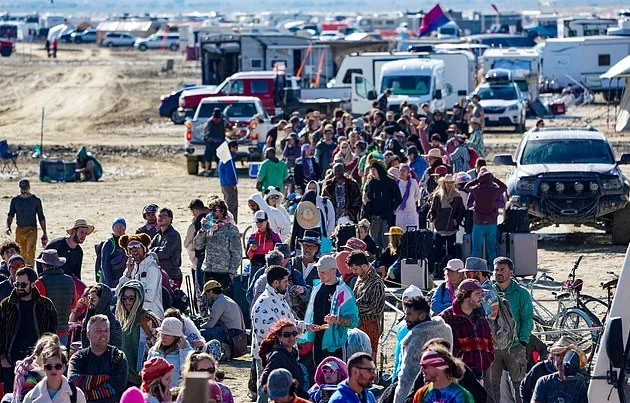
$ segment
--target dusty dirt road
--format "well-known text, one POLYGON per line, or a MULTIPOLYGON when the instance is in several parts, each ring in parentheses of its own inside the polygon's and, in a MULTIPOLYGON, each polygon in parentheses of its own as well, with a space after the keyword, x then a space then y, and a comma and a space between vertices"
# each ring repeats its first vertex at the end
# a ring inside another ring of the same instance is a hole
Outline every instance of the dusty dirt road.
MULTIPOLYGON (((142 224, 141 209, 149 202, 174 209, 174 227, 184 234, 192 217, 186 207, 191 199, 198 198, 205 200, 209 193, 220 193, 218 179, 187 176, 183 155, 173 153, 182 144, 183 128, 157 116, 158 96, 168 93, 183 82, 199 82, 200 72, 194 62, 185 63, 180 54, 155 52, 140 53, 132 50, 112 50, 95 47, 63 44, 56 62, 43 57, 43 48, 18 48, 19 52, 10 58, 0 60, 0 134, 12 144, 20 144, 26 149, 19 161, 21 172, 17 174, 0 174, 0 211, 7 211, 10 198, 17 193, 17 178, 24 176, 32 178, 32 191, 43 199, 50 240, 62 235, 75 218, 85 218, 94 223, 97 230, 83 245, 84 252, 83 277, 90 282, 94 279, 94 245, 108 234, 112 220, 118 216, 126 217, 130 231, 142 224), (58 145, 65 151, 85 144, 102 151, 99 157, 104 165, 104 177, 100 183, 41 183, 35 179, 38 174, 37 161, 30 158, 33 145, 39 143, 41 107, 46 107, 44 147, 50 158, 73 159, 71 154, 60 154, 49 146, 58 145), (176 58, 175 72, 161 73, 162 62, 169 58, 176 58), (112 153, 112 147, 134 150, 145 146, 152 146, 141 153, 129 152, 121 154, 112 153)), ((580 255, 585 255, 577 275, 585 280, 585 292, 600 296, 599 282, 607 278, 606 271, 620 271, 626 247, 612 245, 610 237, 601 232, 589 229, 561 226, 540 231, 538 257, 540 270, 547 272, 557 280, 555 285, 564 280, 573 262, 580 255)), ((244 359, 223 365, 227 373, 226 383, 233 388, 237 402, 245 402, 248 361, 244 359)), ((239 227, 242 231, 250 222, 246 207, 246 199, 255 189, 255 181, 242 177, 239 186, 239 227)), ((486 143, 497 152, 513 150, 521 136, 492 131, 486 135, 486 143)), ((588 117, 596 127, 606 128, 606 106, 598 106, 569 111, 582 116, 581 125, 588 117)), ((613 138, 620 147, 627 148, 625 135, 613 134, 613 138)), ((506 172, 505 167, 493 167, 494 172, 502 178, 506 172)), ((393 350, 389 343, 386 351, 389 367, 393 350)), ((190 273, 187 264, 182 271, 190 273)), ((184 253, 183 262, 188 262, 184 253)))

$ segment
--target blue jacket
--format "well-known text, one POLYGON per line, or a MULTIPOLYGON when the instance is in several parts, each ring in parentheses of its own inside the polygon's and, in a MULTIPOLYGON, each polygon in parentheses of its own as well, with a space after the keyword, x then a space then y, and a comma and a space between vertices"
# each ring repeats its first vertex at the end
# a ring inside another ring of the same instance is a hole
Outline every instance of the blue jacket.
POLYGON ((431 309, 435 314, 439 314, 444 310, 450 307, 452 304, 450 293, 446 287, 446 280, 440 284, 433 296, 431 300, 431 309))
POLYGON ((427 167, 427 163, 425 159, 421 156, 417 156, 414 160, 409 162, 409 164, 413 171, 415 171, 418 177, 422 177, 422 176, 425 171, 427 167))
POLYGON ((232 159, 226 163, 220 162, 218 167, 219 171, 220 186, 225 187, 232 187, 238 185, 238 180, 236 172, 235 162, 234 158, 234 154, 232 152, 232 159))
POLYGON ((376 403, 376 399, 370 390, 364 389, 363 394, 363 400, 360 400, 358 395, 349 387, 346 379, 338 385, 337 391, 331 396, 327 403, 376 403))

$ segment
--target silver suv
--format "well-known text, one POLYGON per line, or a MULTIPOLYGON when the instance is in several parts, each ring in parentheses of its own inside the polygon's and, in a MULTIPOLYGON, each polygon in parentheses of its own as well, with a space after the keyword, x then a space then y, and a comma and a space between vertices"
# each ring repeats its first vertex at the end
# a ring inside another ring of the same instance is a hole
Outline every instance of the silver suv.
POLYGON ((604 230, 612 235, 613 242, 617 244, 628 244, 630 240, 630 183, 620 169, 619 164, 630 164, 630 153, 623 153, 616 162, 612 147, 605 136, 594 128, 575 129, 571 128, 548 128, 544 129, 534 129, 525 133, 514 155, 504 154, 495 156, 494 163, 513 166, 509 172, 507 184, 510 203, 515 206, 528 208, 530 229, 534 230, 552 225, 563 224, 585 225, 604 230))
POLYGON ((133 47, 136 40, 135 36, 129 33, 111 32, 107 32, 101 42, 101 46, 112 47, 133 47))
POLYGON ((136 47, 141 51, 145 51, 149 49, 169 49, 176 52, 179 48, 179 33, 157 33, 145 38, 137 39, 134 45, 136 47))

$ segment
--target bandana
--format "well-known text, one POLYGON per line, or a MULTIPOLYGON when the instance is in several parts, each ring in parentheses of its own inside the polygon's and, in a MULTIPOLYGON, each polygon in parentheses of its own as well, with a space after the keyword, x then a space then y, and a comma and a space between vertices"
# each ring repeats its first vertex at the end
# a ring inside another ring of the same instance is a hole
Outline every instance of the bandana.
POLYGON ((445 371, 448 367, 447 362, 443 359, 441 355, 436 352, 432 350, 427 350, 423 355, 421 359, 421 366, 426 366, 435 368, 441 370, 445 371))

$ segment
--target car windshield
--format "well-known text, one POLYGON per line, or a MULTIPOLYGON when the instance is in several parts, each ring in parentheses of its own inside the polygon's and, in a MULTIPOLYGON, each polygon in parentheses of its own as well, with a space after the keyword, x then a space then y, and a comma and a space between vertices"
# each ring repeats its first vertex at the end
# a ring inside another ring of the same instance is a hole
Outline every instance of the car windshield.
POLYGON ((602 140, 592 139, 556 139, 546 140, 534 140, 527 142, 523 151, 520 164, 524 165, 539 164, 568 164, 582 163, 615 164, 614 157, 610 148, 606 142, 602 140))
POLYGON ((383 77, 381 87, 381 93, 387 88, 391 89, 393 95, 425 95, 429 94, 431 85, 431 76, 409 76, 389 75, 383 77))
POLYGON ((477 93, 481 100, 515 100, 519 98, 513 85, 493 85, 491 86, 485 86, 480 88, 477 93))
POLYGON ((234 103, 224 102, 211 102, 209 103, 202 103, 199 107, 200 109, 197 116, 198 119, 206 119, 211 117, 215 108, 220 108, 225 116, 229 119, 249 119, 258 113, 255 103, 251 102, 238 102, 234 103))

